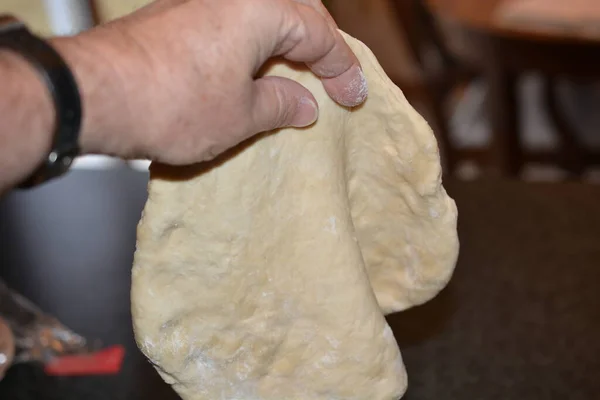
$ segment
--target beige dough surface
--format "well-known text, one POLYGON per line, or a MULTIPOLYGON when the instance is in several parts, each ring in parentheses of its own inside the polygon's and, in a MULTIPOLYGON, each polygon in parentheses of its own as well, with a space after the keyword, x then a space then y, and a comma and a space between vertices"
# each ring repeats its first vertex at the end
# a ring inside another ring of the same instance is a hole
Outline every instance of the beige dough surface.
POLYGON ((138 242, 133 271, 132 310, 137 343, 162 376, 186 400, 389 400, 401 398, 408 380, 395 339, 383 316, 427 301, 442 289, 451 276, 457 256, 456 207, 441 185, 440 162, 436 141, 428 125, 407 102, 400 90, 389 80, 368 48, 358 41, 345 36, 361 62, 369 84, 369 97, 364 106, 351 110, 338 106, 326 95, 319 80, 309 72, 278 63, 266 73, 295 79, 311 90, 320 104, 319 122, 307 129, 288 129, 265 134, 210 163, 182 168, 152 164, 148 200, 138 230, 138 242))

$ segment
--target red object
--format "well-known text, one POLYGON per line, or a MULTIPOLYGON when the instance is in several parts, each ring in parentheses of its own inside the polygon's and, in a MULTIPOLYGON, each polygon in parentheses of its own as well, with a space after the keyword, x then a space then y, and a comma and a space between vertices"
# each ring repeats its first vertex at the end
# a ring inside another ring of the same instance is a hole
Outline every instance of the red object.
POLYGON ((57 358, 46 365, 45 370, 46 374, 54 376, 74 376, 97 375, 111 375, 116 374, 120 371, 125 351, 124 346, 116 345, 93 353, 82 355, 70 355, 57 358))

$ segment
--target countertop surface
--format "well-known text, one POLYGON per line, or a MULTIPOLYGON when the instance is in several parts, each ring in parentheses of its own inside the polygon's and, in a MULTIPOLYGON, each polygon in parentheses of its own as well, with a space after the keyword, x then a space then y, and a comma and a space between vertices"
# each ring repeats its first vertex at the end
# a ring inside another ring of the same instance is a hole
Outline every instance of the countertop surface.
MULTIPOLYGON (((388 318, 403 353, 409 376, 409 389, 405 398, 411 400, 579 399, 594 400, 600 397, 600 186, 573 184, 530 184, 500 181, 448 182, 445 186, 458 203, 461 253, 455 275, 447 288, 432 302, 388 318)), ((130 270, 135 243, 135 230, 146 195, 147 174, 123 168, 109 171, 74 171, 58 182, 30 192, 12 194, 0 201, 0 277, 76 331, 109 344, 121 344, 128 348, 122 371, 117 377, 53 378, 44 376, 40 368, 30 365, 14 366, 0 384, 0 399, 5 400, 109 400, 168 400, 178 398, 139 353, 133 340, 129 302, 130 270)))

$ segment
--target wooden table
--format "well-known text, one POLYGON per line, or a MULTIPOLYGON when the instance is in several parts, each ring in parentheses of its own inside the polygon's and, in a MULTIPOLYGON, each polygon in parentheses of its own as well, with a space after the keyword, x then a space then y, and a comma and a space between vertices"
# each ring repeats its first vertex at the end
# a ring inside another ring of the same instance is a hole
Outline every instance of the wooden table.
POLYGON ((494 158, 496 169, 508 175, 517 175, 525 161, 558 162, 575 174, 579 174, 585 164, 599 162, 598 154, 591 154, 582 149, 561 112, 552 81, 560 76, 575 79, 596 79, 600 77, 600 36, 586 36, 567 31, 530 29, 523 27, 510 27, 497 21, 496 13, 503 0, 427 0, 429 8, 448 29, 446 31, 455 33, 462 44, 461 48, 451 48, 458 57, 471 64, 475 63, 485 72, 489 86, 489 115, 492 129, 494 158), (520 142, 519 121, 520 117, 517 96, 517 84, 519 76, 528 72, 540 72, 548 81, 546 96, 547 108, 560 136, 562 148, 560 154, 544 152, 524 154, 520 142))
MULTIPOLYGON (((582 400, 596 399, 600 388, 600 187, 580 184, 531 184, 496 181, 467 183, 454 181, 445 185, 458 204, 461 251, 456 272, 449 286, 429 304, 387 318, 403 353, 409 376, 408 400, 523 399, 550 400, 559 399, 582 400)), ((44 376, 40 368, 28 365, 13 367, 0 385, 0 400, 176 400, 174 392, 161 380, 134 345, 129 306, 130 271, 135 243, 135 230, 146 196, 147 174, 123 169, 107 171, 75 171, 60 181, 27 193, 16 193, 0 201, 0 277, 78 332, 109 344, 124 344, 127 351, 121 375, 109 377, 55 378, 44 376)))

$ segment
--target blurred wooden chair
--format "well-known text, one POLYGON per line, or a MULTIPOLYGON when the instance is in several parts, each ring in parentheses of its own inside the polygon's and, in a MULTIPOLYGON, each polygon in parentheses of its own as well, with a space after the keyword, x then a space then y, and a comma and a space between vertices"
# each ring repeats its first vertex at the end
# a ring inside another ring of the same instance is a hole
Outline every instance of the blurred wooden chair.
POLYGON ((408 81, 396 78, 395 82, 412 102, 422 105, 423 111, 433 126, 441 146, 446 168, 446 173, 452 174, 455 170, 459 161, 470 160, 480 163, 484 163, 486 154, 483 150, 467 149, 459 149, 451 139, 450 121, 451 117, 451 103, 457 93, 476 77, 475 69, 470 68, 467 64, 458 62, 448 49, 446 40, 433 17, 422 0, 390 0, 397 20, 407 43, 412 56, 417 64, 420 71, 420 79, 408 81))
POLYGON ((103 23, 105 21, 103 21, 98 0, 89 0, 90 7, 94 24, 95 25, 99 25, 103 23))
MULTIPOLYGON (((581 0, 569 3, 548 1, 539 1, 471 0, 422 0, 438 22, 445 27, 449 27, 461 37, 469 54, 459 51, 454 47, 450 47, 451 53, 463 62, 471 63, 482 72, 487 88, 486 109, 492 137, 490 152, 490 172, 512 177, 519 177, 526 163, 547 164, 561 167, 573 177, 579 177, 587 166, 600 164, 600 152, 586 148, 580 143, 560 101, 556 83, 565 79, 574 81, 589 82, 597 81, 600 77, 600 36, 591 33, 575 19, 573 24, 565 24, 564 14, 575 15, 585 21, 589 12, 572 9, 577 4, 584 4, 581 0), (542 101, 549 120, 555 126, 558 137, 558 148, 546 149, 527 149, 524 144, 523 123, 527 117, 520 91, 522 78, 533 72, 544 79, 542 101), (548 20, 544 11, 538 8, 525 14, 515 13, 513 9, 503 9, 520 4, 550 5, 557 20, 548 20), (560 12, 554 12, 556 7, 560 7, 560 12)), ((596 2, 584 0, 586 6, 593 6, 597 10, 596 2)), ((597 27, 597 23, 592 25, 592 32, 597 27)))

